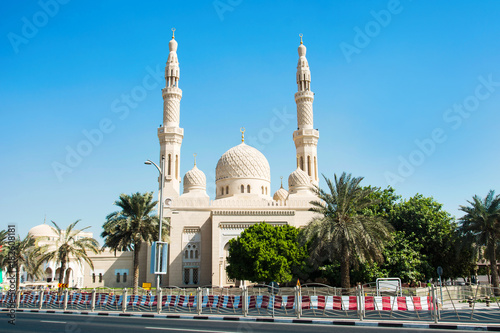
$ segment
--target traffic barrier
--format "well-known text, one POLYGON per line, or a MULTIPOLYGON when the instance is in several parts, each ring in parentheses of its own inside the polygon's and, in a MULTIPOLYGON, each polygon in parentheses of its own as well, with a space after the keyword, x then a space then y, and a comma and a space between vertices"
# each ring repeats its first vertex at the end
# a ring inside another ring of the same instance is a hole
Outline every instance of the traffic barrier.
POLYGON ((433 310, 433 304, 432 297, 404 297, 382 296, 366 296, 365 299, 365 311, 429 311, 433 310))

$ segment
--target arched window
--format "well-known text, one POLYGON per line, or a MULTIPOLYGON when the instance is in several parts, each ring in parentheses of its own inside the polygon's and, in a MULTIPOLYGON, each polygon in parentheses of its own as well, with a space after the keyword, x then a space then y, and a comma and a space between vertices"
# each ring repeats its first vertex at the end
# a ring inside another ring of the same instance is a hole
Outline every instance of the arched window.
POLYGON ((180 156, 176 155, 176 163, 175 168, 176 166, 175 174, 175 178, 178 179, 179 179, 179 157, 180 156))
POLYGON ((265 187, 261 186, 262 193, 264 196, 264 188, 265 187))
POLYGON ((250 185, 247 185, 247 193, 248 193, 252 192, 250 190, 250 185))
POLYGON ((225 188, 221 187, 221 195, 224 195, 224 189, 225 188))
POLYGON ((190 259, 193 259, 193 250, 190 250, 190 259))
POLYGON ((244 185, 241 185, 241 193, 244 193, 244 185))
POLYGON ((102 281, 103 276, 102 273, 99 273, 99 283, 103 282, 102 281))
POLYGON ((124 283, 127 282, 127 273, 123 273, 123 281, 124 283))
POLYGON ((195 259, 198 259, 199 255, 198 250, 195 250, 195 259))
POLYGON ((304 161, 302 155, 300 158, 300 166, 301 170, 304 170, 304 161))
POLYGON ((226 186, 226 195, 229 194, 229 188, 230 187, 226 186))
POLYGON ((120 273, 117 273, 116 276, 116 282, 118 282, 119 284, 120 280, 120 273))
POLYGON ((189 257, 188 250, 185 250, 185 259, 188 259, 189 257))
POLYGON ((265 187, 265 192, 266 196, 268 193, 268 189, 269 188, 265 187))
POLYGON ((172 175, 171 174, 171 154, 168 154, 168 167, 167 165, 168 172, 168 176, 172 175))
POLYGON ((311 160, 310 156, 307 156, 307 163, 308 175, 311 176, 311 160))
POLYGON ((314 158, 314 166, 315 178, 316 182, 318 180, 317 171, 317 164, 316 155, 314 158))
POLYGON ((96 281, 96 275, 94 272, 92 275, 92 282, 95 283, 96 281))

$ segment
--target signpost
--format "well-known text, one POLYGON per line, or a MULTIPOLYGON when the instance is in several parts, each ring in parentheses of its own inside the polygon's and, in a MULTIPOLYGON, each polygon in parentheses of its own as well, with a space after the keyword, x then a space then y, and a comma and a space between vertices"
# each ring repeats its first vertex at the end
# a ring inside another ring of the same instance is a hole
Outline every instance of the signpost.
POLYGON ((443 270, 441 266, 438 266, 437 268, 437 272, 439 279, 440 289, 441 305, 443 305, 442 287, 442 282, 441 275, 443 274, 443 270))

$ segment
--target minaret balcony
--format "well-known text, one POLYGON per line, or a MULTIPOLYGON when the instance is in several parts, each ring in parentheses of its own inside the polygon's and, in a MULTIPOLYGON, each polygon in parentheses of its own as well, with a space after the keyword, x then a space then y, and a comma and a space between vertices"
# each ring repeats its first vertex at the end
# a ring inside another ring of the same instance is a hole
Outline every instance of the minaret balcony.
POLYGON ((293 132, 293 137, 294 141, 299 139, 306 138, 312 139, 316 139, 316 142, 319 138, 319 131, 316 129, 300 129, 293 132))
POLYGON ((312 91, 308 90, 303 90, 305 91, 299 91, 295 93, 295 100, 303 98, 307 98, 314 99, 314 93, 312 91))

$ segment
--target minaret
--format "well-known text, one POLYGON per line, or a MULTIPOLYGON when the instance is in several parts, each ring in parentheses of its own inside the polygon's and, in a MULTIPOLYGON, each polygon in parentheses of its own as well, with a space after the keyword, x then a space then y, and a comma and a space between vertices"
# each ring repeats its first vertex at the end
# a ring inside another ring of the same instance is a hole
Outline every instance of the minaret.
POLYGON ((158 130, 158 135, 160 143, 160 160, 164 159, 163 173, 165 178, 164 185, 164 198, 168 199, 179 196, 181 179, 180 172, 180 152, 184 130, 179 127, 180 111, 180 101, 182 97, 182 90, 178 88, 179 82, 179 64, 177 56, 177 43, 174 36, 175 29, 172 29, 173 32, 171 41, 169 43, 169 53, 165 69, 165 74, 166 86, 162 90, 162 96, 164 101, 163 108, 163 124, 158 130))
POLYGON ((319 137, 319 131, 313 128, 313 107, 314 93, 310 90, 311 76, 309 66, 306 57, 306 48, 303 44, 302 39, 302 34, 300 34, 300 45, 298 49, 299 58, 297 68, 297 74, 296 78, 298 87, 298 90, 295 94, 295 101, 297 105, 297 129, 293 134, 293 139, 296 147, 297 165, 308 174, 313 184, 318 185, 318 172, 317 149, 317 145, 319 137))

